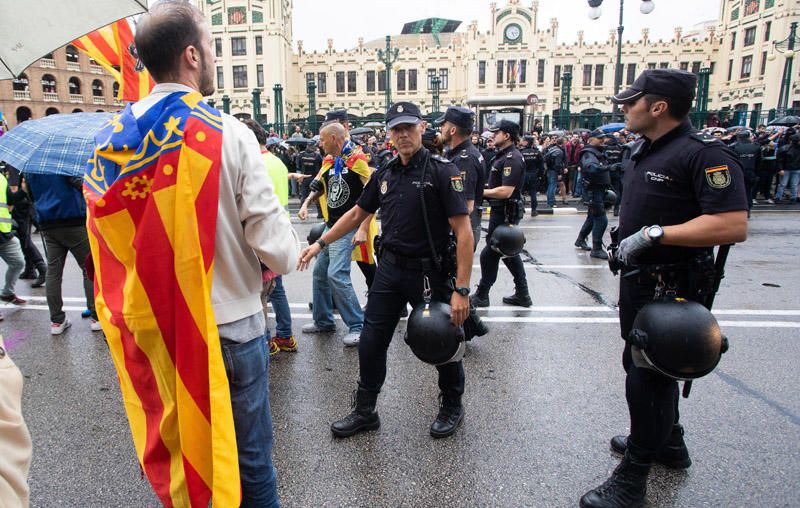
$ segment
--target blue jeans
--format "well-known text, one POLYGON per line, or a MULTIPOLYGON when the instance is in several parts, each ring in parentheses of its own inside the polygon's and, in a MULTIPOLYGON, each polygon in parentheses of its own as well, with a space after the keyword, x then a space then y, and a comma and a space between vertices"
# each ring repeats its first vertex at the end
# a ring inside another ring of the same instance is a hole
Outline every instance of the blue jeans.
POLYGON ((551 209, 555 204, 555 196, 558 186, 557 176, 557 171, 553 170, 547 170, 547 179, 548 185, 546 193, 547 199, 547 204, 551 209))
POLYGON ((797 188, 800 181, 800 169, 796 169, 794 170, 785 170, 781 178, 776 192, 775 199, 779 200, 783 199, 784 190, 788 187, 791 200, 796 201, 797 199, 797 188))
POLYGON ((292 336, 292 322, 291 313, 288 300, 282 280, 282 275, 276 278, 275 286, 269 298, 271 304, 275 315, 276 329, 276 336, 280 338, 288 338, 292 336))
POLYGON ((277 490, 276 470, 272 463, 273 431, 269 400, 268 358, 267 337, 261 336, 248 342, 240 343, 222 339, 222 354, 229 382, 238 453, 242 494, 241 508, 254 508, 279 507, 279 500, 277 490))
MULTIPOLYGON (((342 319, 348 327, 350 332, 360 332, 363 327, 364 315, 353 287, 350 274, 351 268, 352 239, 356 231, 352 231, 324 248, 318 257, 313 272, 313 321, 319 327, 325 329, 334 329, 335 325, 332 311, 334 301, 342 319)), ((330 230, 327 226, 325 231, 330 230)))
POLYGON ((15 294, 15 285, 19 277, 25 266, 25 262, 19 239, 14 236, 0 246, 0 258, 4 260, 8 266, 5 275, 5 283, 2 292, 2 296, 11 296, 15 294))
POLYGON ((581 173, 582 172, 576 171, 572 195, 575 197, 582 197, 583 193, 583 187, 581 173))

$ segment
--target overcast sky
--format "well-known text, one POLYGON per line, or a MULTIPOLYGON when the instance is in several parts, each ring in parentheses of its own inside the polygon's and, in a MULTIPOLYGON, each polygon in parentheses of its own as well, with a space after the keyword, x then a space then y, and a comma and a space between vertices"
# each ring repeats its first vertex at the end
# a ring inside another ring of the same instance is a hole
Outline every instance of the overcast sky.
MULTIPOLYGON (((464 32, 472 20, 478 20, 478 30, 483 32, 489 29, 489 0, 338 0, 334 1, 308 0, 294 0, 294 40, 303 40, 304 50, 325 50, 328 38, 333 38, 335 49, 346 49, 356 46, 359 37, 364 37, 365 41, 381 38, 387 35, 400 33, 404 23, 430 17, 438 17, 463 21, 458 32, 464 32)), ((687 29, 703 21, 718 20, 720 0, 654 0, 655 10, 647 16, 639 12, 639 0, 628 0, 625 4, 625 39, 639 40, 642 27, 650 27, 650 39, 671 38, 677 25, 687 29)), ((539 29, 549 29, 549 19, 556 16, 559 20, 558 42, 574 42, 578 30, 584 30, 586 41, 607 40, 609 30, 617 28, 620 3, 615 0, 604 0, 601 18, 595 21, 588 19, 588 5, 586 0, 539 0, 539 29)), ((498 10, 506 5, 506 0, 497 0, 498 10)), ((530 8, 531 0, 521 0, 520 4, 530 8)))

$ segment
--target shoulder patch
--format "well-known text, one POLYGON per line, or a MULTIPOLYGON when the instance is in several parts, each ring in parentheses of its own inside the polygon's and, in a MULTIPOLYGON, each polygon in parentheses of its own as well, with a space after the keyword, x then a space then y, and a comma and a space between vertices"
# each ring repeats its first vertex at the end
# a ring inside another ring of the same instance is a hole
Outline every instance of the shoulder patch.
POLYGON ((698 131, 698 132, 691 133, 689 137, 704 144, 712 144, 717 143, 722 144, 722 142, 716 138, 704 132, 698 131))
POLYGON ((511 175, 512 169, 512 167, 510 166, 505 166, 503 169, 503 175, 507 177, 511 175))
POLYGON ((731 177, 729 168, 726 164, 705 169, 706 180, 710 187, 717 189, 723 189, 728 187, 731 183, 731 177))
POLYGON ((468 154, 466 149, 463 149, 461 152, 460 157, 463 158, 468 158, 468 154))
POLYGON ((453 176, 450 178, 451 186, 455 192, 463 192, 463 181, 461 176, 453 176))
POLYGON ((506 157, 509 158, 513 158, 513 154, 512 153, 508 153, 506 157))

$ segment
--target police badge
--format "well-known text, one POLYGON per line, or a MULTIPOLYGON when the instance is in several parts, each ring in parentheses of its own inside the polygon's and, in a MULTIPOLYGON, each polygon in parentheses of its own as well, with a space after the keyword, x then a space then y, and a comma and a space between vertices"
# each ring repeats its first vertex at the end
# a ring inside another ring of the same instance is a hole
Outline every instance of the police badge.
POLYGON ((706 179, 709 186, 715 189, 723 189, 728 187, 731 183, 731 177, 729 169, 727 165, 723 165, 705 169, 706 179))
POLYGON ((385 194, 387 192, 388 188, 388 184, 386 180, 385 180, 381 182, 380 190, 381 194, 385 194))
POLYGON ((463 182, 461 176, 454 176, 452 177, 451 178, 451 186, 455 192, 463 192, 463 182))

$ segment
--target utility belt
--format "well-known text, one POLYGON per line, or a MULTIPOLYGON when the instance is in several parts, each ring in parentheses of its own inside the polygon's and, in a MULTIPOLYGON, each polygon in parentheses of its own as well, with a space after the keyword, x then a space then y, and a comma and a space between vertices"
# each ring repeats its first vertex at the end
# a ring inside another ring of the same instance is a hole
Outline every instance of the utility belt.
POLYGON ((503 200, 493 199, 489 199, 488 201, 493 210, 502 210, 505 217, 505 223, 515 225, 519 223, 525 215, 524 202, 521 196, 519 197, 514 197, 503 200))
POLYGON ((411 270, 428 272, 429 271, 437 271, 437 263, 432 257, 425 258, 405 257, 397 254, 387 248, 382 248, 379 252, 379 258, 381 262, 387 262, 400 268, 411 270))
POLYGON ((639 284, 655 284, 654 299, 660 299, 664 296, 675 296, 680 292, 680 296, 699 303, 705 306, 709 307, 717 288, 718 280, 722 278, 722 274, 717 278, 717 269, 712 249, 697 249, 685 262, 679 263, 644 264, 633 267, 622 266, 622 278, 634 278, 639 284))

